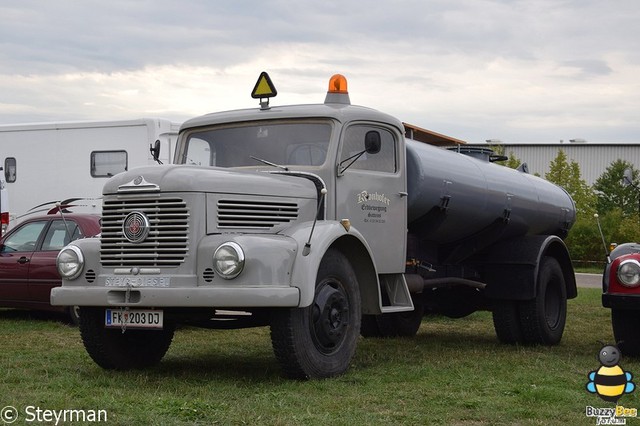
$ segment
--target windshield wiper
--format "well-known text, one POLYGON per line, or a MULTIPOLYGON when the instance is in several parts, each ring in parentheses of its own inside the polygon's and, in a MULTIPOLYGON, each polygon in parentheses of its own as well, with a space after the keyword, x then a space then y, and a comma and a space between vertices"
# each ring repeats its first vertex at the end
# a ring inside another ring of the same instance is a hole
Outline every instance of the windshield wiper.
POLYGON ((285 171, 289 171, 288 167, 276 164, 271 162, 254 156, 251 156, 249 157, 264 164, 274 167, 279 168, 285 171))

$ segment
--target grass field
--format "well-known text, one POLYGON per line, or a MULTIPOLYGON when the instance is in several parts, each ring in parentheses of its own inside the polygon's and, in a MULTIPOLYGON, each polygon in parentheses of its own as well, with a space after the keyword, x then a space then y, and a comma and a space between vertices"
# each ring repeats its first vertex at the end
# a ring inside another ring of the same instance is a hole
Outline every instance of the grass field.
MULTIPOLYGON (((562 343, 554 347, 519 347, 498 344, 494 333, 490 314, 484 311, 460 320, 426 317, 416 338, 361 339, 352 367, 344 376, 330 380, 301 382, 283 379, 271 350, 268 328, 233 331, 216 331, 185 328, 177 332, 172 347, 158 367, 147 371, 125 372, 104 371, 91 361, 81 343, 78 330, 55 318, 32 314, 26 311, 0 310, 0 407, 14 406, 20 417, 14 424, 25 424, 26 417, 38 407, 42 410, 106 410, 109 425, 166 424, 231 424, 304 425, 447 424, 474 425, 517 424, 531 425, 568 424, 596 424, 596 418, 586 418, 585 407, 614 407, 585 390, 589 372, 600 367, 596 357, 603 341, 613 341, 609 310, 600 306, 600 290, 579 288, 579 298, 569 301, 568 321, 562 343)), ((623 357, 619 364, 627 371, 640 375, 640 361, 623 357)), ((639 391, 621 397, 619 404, 626 407, 639 408, 639 391)), ((640 419, 627 419, 627 424, 640 423, 640 419)))

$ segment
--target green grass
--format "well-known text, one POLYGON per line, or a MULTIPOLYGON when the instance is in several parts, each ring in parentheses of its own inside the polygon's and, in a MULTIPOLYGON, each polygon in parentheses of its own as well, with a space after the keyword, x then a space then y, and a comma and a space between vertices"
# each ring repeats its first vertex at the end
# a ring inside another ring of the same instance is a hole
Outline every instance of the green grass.
MULTIPOLYGON (((24 407, 35 406, 44 409, 101 409, 107 411, 109 425, 154 424, 234 424, 303 425, 436 424, 483 425, 508 424, 538 425, 559 424, 596 424, 595 419, 585 417, 585 406, 612 407, 586 390, 587 373, 600 367, 596 357, 602 341, 613 342, 609 310, 600 306, 600 290, 579 288, 579 298, 569 301, 568 321, 561 344, 554 347, 524 347, 499 344, 496 339, 490 313, 480 312, 459 320, 427 317, 416 337, 400 339, 361 339, 351 369, 340 378, 318 381, 291 381, 283 378, 271 350, 268 328, 227 331, 216 331, 187 328, 177 331, 172 347, 158 367, 146 371, 126 372, 103 371, 90 360, 81 343, 78 330, 54 319, 39 316, 33 320, 27 311, 0 310, 0 408, 10 404, 18 409, 24 421, 24 407)), ((624 358, 619 363, 625 370, 640 376, 640 361, 624 358)), ((620 405, 636 408, 640 405, 637 391, 620 399, 620 405)))

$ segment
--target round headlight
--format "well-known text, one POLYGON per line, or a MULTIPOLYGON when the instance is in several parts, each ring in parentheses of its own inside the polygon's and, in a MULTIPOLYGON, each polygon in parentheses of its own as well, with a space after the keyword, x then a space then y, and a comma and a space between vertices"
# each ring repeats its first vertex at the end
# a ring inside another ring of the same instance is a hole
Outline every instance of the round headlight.
POLYGON ((216 272, 224 279, 231 279, 237 277, 243 270, 245 258, 243 251, 239 244, 232 242, 227 242, 220 245, 216 250, 213 256, 214 267, 216 272))
POLYGON ((634 259, 630 259, 621 262, 617 270, 617 277, 621 284, 628 287, 636 287, 640 285, 640 262, 634 259))
POLYGON ((57 256, 56 263, 58 272, 63 279, 72 280, 76 279, 82 272, 84 264, 84 258, 81 250, 77 246, 71 245, 62 249, 57 256))

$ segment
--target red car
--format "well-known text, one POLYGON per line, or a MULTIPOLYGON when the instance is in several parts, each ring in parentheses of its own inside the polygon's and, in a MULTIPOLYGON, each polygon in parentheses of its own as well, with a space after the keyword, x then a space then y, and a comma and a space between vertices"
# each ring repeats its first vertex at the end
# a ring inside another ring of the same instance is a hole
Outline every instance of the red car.
POLYGON ((6 307, 68 312, 74 322, 78 322, 76 311, 73 307, 63 308, 50 306, 50 293, 52 288, 61 285, 61 280, 56 268, 56 258, 58 253, 65 245, 74 240, 98 235, 100 231, 100 216, 91 214, 75 214, 71 213, 62 215, 58 213, 28 218, 8 231, 0 241, 0 307, 6 307))
POLYGON ((611 262, 607 264, 603 278, 603 289, 602 302, 604 307, 611 308, 612 324, 615 339, 622 353, 631 356, 640 356, 640 328, 638 327, 640 319, 640 244, 634 243, 625 243, 617 246, 610 254, 611 262))

